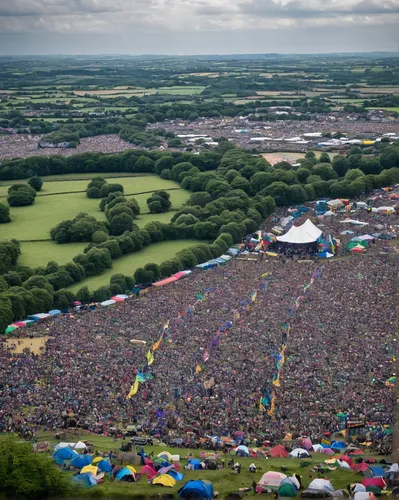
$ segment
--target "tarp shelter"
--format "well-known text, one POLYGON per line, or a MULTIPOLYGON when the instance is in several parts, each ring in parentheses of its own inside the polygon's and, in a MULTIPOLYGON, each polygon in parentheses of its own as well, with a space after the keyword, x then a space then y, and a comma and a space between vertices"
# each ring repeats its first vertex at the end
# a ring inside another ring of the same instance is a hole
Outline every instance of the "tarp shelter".
POLYGON ((239 254, 239 250, 236 248, 232 247, 228 249, 227 253, 233 256, 234 257, 238 255, 239 254))
POLYGON ((277 490, 280 486, 283 479, 288 478, 285 474, 273 471, 269 471, 264 474, 258 483, 256 489, 256 493, 261 493, 266 492, 272 490, 277 490))
POLYGON ((167 474, 163 474, 163 475, 158 476, 153 479, 152 482, 153 485, 159 485, 167 487, 174 487, 176 484, 176 480, 171 476, 167 474))
POLYGON ((160 287, 167 285, 178 280, 179 279, 171 275, 171 277, 161 280, 157 282, 153 283, 153 286, 160 287))
POLYGON ((61 311, 56 309, 54 310, 49 311, 49 314, 54 317, 55 316, 57 316, 61 314, 61 311))
POLYGON ((180 279, 184 278, 188 276, 193 272, 189 270, 183 270, 185 271, 181 271, 174 274, 173 277, 177 278, 175 279, 180 279))
POLYGON ((344 202, 339 199, 335 199, 327 202, 327 204, 332 210, 336 210, 343 207, 345 205, 344 202))
POLYGON ((182 498, 194 500, 212 500, 214 493, 213 485, 210 481, 202 480, 190 480, 178 491, 178 495, 182 498))
POLYGON ((290 454, 292 457, 299 458, 310 458, 310 456, 307 450, 299 448, 295 448, 297 449, 292 450, 290 454))
POLYGON ((285 243, 297 244, 301 244, 312 243, 316 242, 323 232, 318 228, 308 219, 307 219, 305 223, 300 226, 293 226, 285 235, 281 236, 277 236, 277 241, 285 243))
POLYGON ((46 313, 38 313, 36 314, 27 316, 29 317, 27 318, 31 319, 37 323, 38 323, 47 319, 50 317, 51 317, 51 315, 46 313))
POLYGON ((115 304, 117 302, 114 300, 111 299, 101 302, 101 306, 104 307, 109 307, 115 304))
POLYGON ((111 298, 114 300, 122 302, 123 301, 127 300, 129 297, 128 295, 124 294, 118 294, 111 298))
POLYGON ((289 456, 289 453, 288 453, 283 445, 278 445, 271 449, 270 454, 273 458, 285 458, 289 456))

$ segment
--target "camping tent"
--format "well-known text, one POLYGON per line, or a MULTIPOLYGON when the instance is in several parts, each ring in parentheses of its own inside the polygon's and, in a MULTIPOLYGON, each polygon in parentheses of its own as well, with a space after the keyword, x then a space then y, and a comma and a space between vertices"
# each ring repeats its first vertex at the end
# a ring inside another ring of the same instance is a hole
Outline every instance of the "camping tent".
POLYGON ((113 305, 117 302, 114 300, 111 299, 101 302, 101 306, 104 307, 108 307, 113 305))
POLYGON ((327 204, 330 208, 331 209, 335 210, 340 208, 344 206, 344 202, 339 199, 334 199, 336 200, 331 200, 327 202, 327 204))
POLYGON ((316 242, 323 232, 315 226, 308 218, 305 223, 300 226, 293 226, 287 233, 282 236, 277 236, 277 241, 279 242, 295 244, 301 244, 312 243, 316 242))
POLYGON ((331 492, 335 491, 330 481, 325 479, 317 478, 319 479, 314 479, 309 485, 308 489, 313 490, 315 490, 327 492, 331 492))
POLYGON ((212 500, 214 492, 212 483, 210 481, 200 480, 190 480, 178 491, 178 495, 182 498, 190 499, 195 500, 212 500))
POLYGON ((299 458, 310 458, 310 456, 307 450, 299 448, 295 448, 297 449, 292 450, 290 454, 292 457, 299 458))
POLYGON ((279 488, 282 481, 284 479, 287 477, 285 474, 273 471, 269 471, 264 474, 258 483, 256 489, 257 493, 261 493, 272 490, 276 490, 279 488))
POLYGON ((92 487, 97 485, 97 481, 95 477, 92 474, 88 473, 83 473, 85 474, 80 474, 74 477, 72 477, 72 481, 77 483, 81 486, 88 488, 92 487))
POLYGON ((201 463, 199 459, 189 459, 188 462, 189 465, 191 465, 193 470, 200 470, 202 468, 201 463))
POLYGON ((283 445, 278 445, 271 449, 270 453, 273 458, 285 458, 289 456, 289 453, 288 453, 283 445))
POLYGON ((249 451, 248 447, 244 445, 241 445, 237 447, 235 451, 236 451, 236 455, 238 455, 242 457, 249 457, 250 454, 249 451))
POLYGON ((92 462, 92 457, 89 455, 77 455, 72 458, 70 464, 73 468, 74 467, 81 469, 86 466, 91 464, 92 462))
POLYGON ((162 474, 162 475, 155 477, 152 482, 153 485, 159 485, 169 487, 174 487, 176 484, 176 480, 171 476, 167 474, 162 474))

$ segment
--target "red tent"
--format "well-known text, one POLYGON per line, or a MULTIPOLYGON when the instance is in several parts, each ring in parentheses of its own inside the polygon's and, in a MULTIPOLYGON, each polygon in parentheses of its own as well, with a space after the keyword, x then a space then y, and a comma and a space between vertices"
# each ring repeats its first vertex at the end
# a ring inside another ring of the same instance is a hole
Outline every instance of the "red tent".
POLYGON ((376 477, 374 478, 367 478, 362 481, 362 484, 366 487, 372 486, 373 487, 378 487, 382 489, 386 488, 386 484, 382 477, 376 477))
POLYGON ((145 465, 140 472, 140 474, 145 475, 147 475, 149 479, 156 476, 157 474, 157 473, 151 466, 147 465, 145 465))
POLYGON ((362 472, 368 469, 369 468, 367 464, 363 462, 364 463, 356 464, 351 465, 352 470, 355 472, 362 472))
POLYGON ((273 458, 285 458, 289 456, 289 454, 286 450, 284 446, 280 445, 278 445, 271 449, 270 453, 273 458))

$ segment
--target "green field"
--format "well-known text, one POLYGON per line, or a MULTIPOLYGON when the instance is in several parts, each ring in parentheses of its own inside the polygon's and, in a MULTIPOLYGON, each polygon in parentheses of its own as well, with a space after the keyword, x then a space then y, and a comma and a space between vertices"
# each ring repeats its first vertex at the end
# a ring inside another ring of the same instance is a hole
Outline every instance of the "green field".
POLYGON ((113 267, 100 275, 88 278, 67 288, 75 293, 83 286, 88 286, 91 292, 100 286, 109 283, 110 278, 117 273, 121 273, 125 275, 133 275, 136 269, 143 266, 148 263, 152 263, 159 264, 174 257, 177 252, 185 248, 188 248, 202 242, 198 240, 189 240, 167 241, 150 245, 150 246, 142 250, 119 258, 113 261, 113 267))
MULTIPOLYGON (((253 481, 258 483, 264 473, 271 471, 281 472, 282 466, 286 467, 285 475, 292 476, 295 472, 300 475, 304 488, 308 487, 311 481, 318 477, 318 473, 311 471, 316 464, 321 464, 330 457, 323 454, 313 454, 312 459, 306 460, 308 467, 301 468, 302 459, 288 458, 271 459, 259 458, 238 458, 234 454, 220 455, 220 459, 225 460, 226 468, 221 470, 209 470, 185 471, 184 466, 190 453, 192 457, 200 458, 200 452, 205 450, 182 448, 173 448, 165 446, 145 446, 145 453, 153 452, 155 457, 165 451, 180 456, 180 465, 185 478, 173 487, 165 487, 149 484, 145 478, 141 478, 137 483, 129 483, 110 480, 106 477, 104 483, 89 490, 83 490, 78 493, 78 497, 120 498, 125 497, 156 498, 166 494, 173 495, 176 499, 178 490, 190 479, 201 479, 211 481, 215 491, 219 492, 219 498, 223 499, 232 494, 238 493, 240 488, 251 488, 253 481), (241 474, 233 474, 227 466, 227 462, 231 459, 238 462, 242 465, 241 474), (253 474, 248 472, 248 466, 254 462, 258 470, 253 474)), ((81 440, 90 442, 96 450, 107 452, 112 449, 116 454, 123 443, 120 439, 114 442, 113 438, 87 434, 87 433, 76 434, 68 433, 65 439, 72 443, 81 440)), ((347 469, 338 468, 333 471, 325 471, 322 477, 329 479, 335 489, 345 489, 351 483, 360 482, 365 477, 347 469)), ((39 441, 49 440, 52 444, 56 443, 53 432, 40 433, 39 441)), ((245 496, 248 500, 259 497, 251 491, 245 496)), ((272 495, 263 494, 261 498, 271 499, 272 495)), ((2 434, 0 439, 5 439, 8 434, 2 434)), ((134 466, 137 471, 141 471, 141 466, 134 466)), ((379 460, 383 457, 375 457, 379 460)))
POLYGON ((18 265, 25 265, 33 268, 45 265, 50 261, 56 261, 59 265, 63 265, 68 262, 72 261, 73 257, 82 252, 87 245, 87 243, 72 243, 59 245, 52 241, 43 241, 39 242, 27 242, 21 243, 21 254, 18 260, 18 265))
POLYGON ((399 113, 399 107, 368 107, 370 108, 365 108, 369 110, 375 109, 379 109, 391 112, 394 112, 399 113))

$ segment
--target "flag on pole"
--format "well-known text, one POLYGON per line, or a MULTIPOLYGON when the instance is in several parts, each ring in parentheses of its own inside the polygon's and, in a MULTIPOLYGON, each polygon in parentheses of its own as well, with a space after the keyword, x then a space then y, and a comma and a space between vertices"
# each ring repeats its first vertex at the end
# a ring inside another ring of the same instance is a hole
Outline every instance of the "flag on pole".
POLYGON ((201 366, 198 364, 196 366, 195 373, 197 374, 201 372, 202 370, 201 366))

